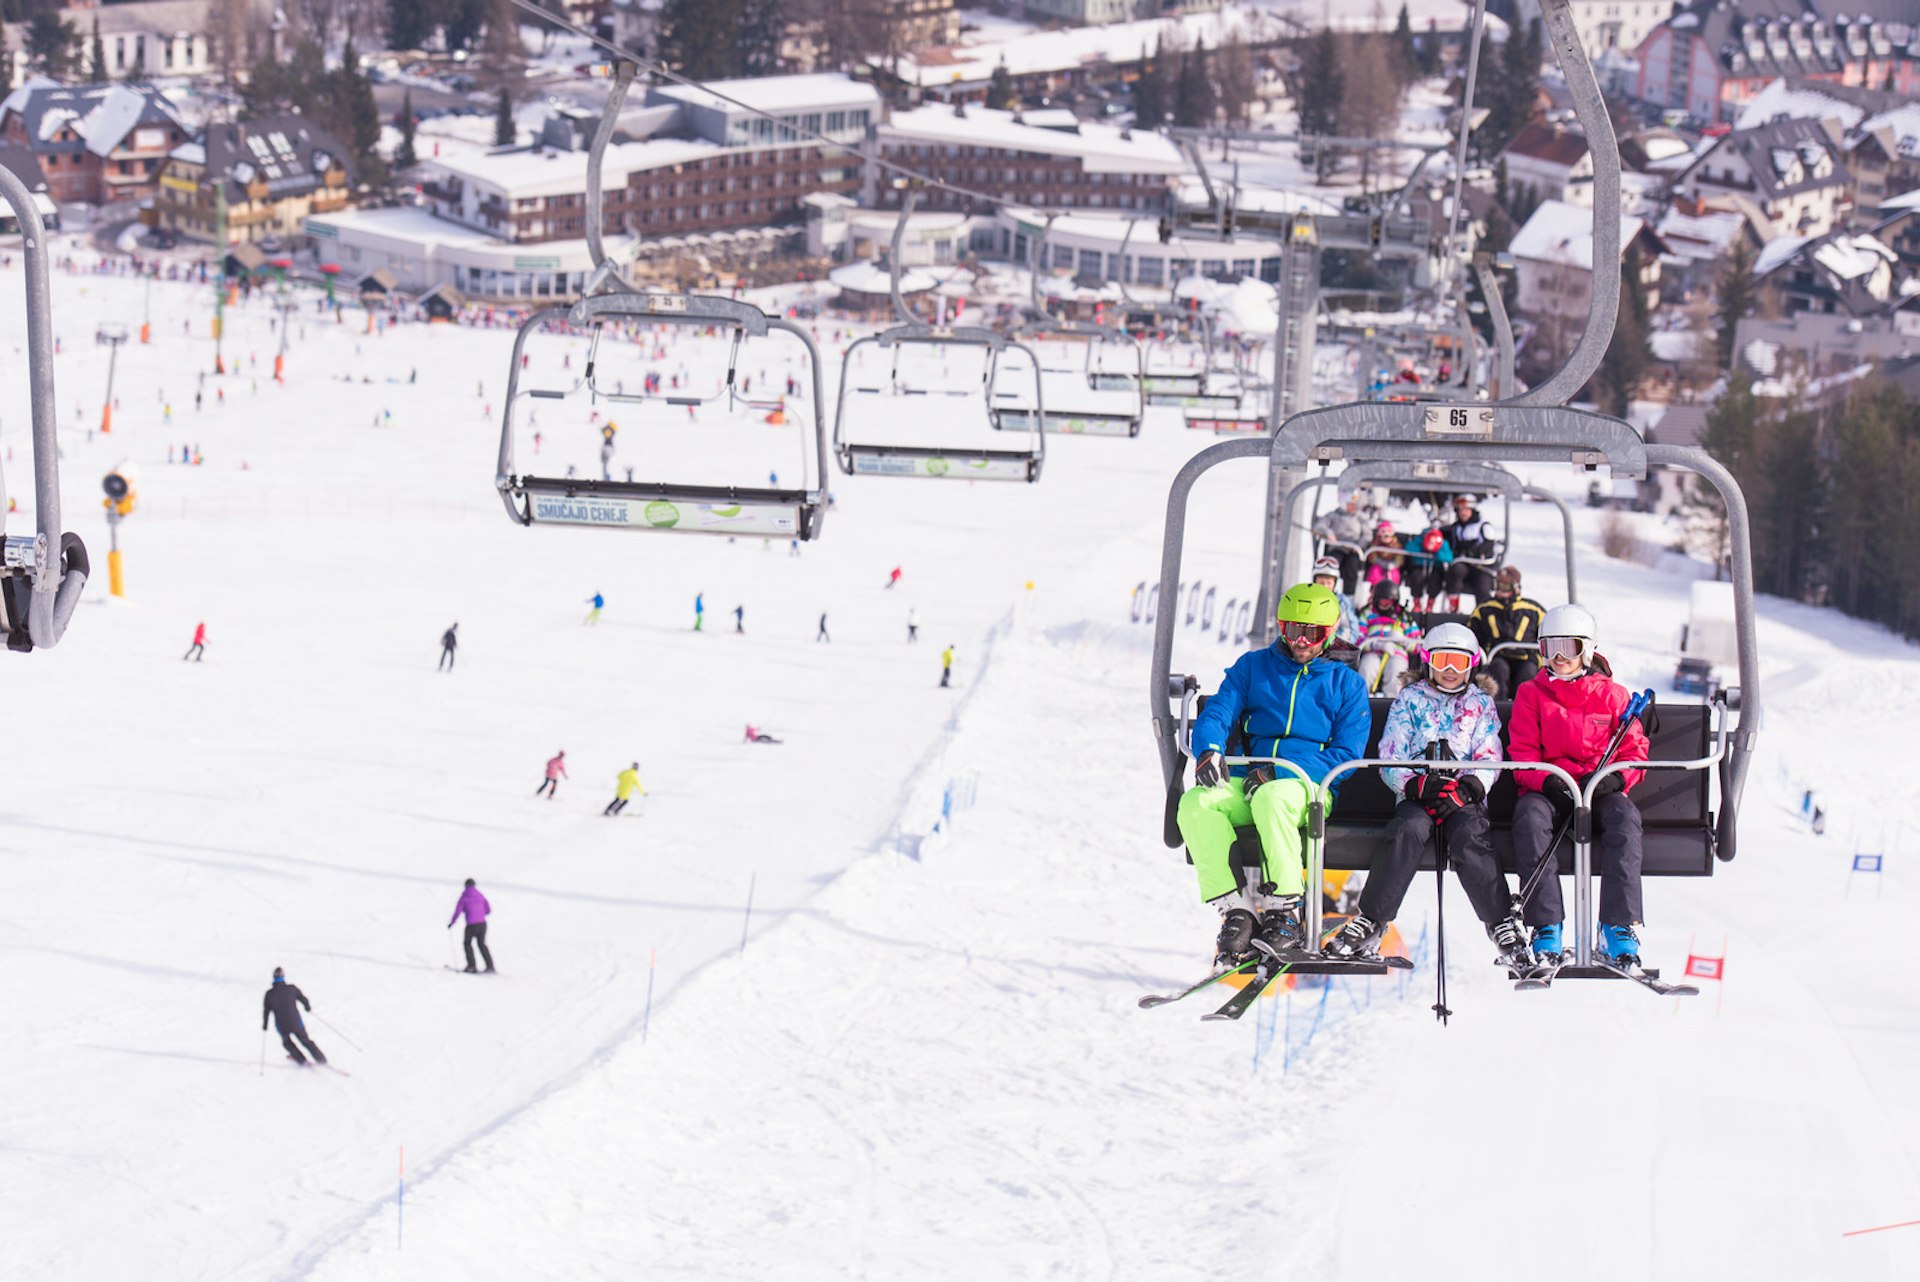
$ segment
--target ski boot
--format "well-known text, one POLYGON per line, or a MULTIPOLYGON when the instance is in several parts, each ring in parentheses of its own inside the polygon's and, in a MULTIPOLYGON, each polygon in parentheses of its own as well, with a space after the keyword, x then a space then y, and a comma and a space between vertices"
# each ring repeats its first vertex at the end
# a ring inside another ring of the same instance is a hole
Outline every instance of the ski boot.
POLYGON ((1599 942, 1601 955, 1608 964, 1625 969, 1636 969, 1641 967, 1637 936, 1631 926, 1617 926, 1599 923, 1599 942))
POLYGON ((1215 970, 1225 970, 1236 966, 1248 959, 1253 950, 1252 939, 1257 924, 1253 912, 1238 907, 1224 910, 1216 945, 1215 970))
POLYGON ((1562 961, 1562 923, 1534 927, 1531 937, 1531 949, 1535 968, 1557 967, 1562 961))
POLYGON ((1270 957, 1278 959, 1288 954, 1298 955, 1306 949, 1300 919, 1301 895, 1279 896, 1269 902, 1273 905, 1261 914, 1258 930, 1253 939, 1253 946, 1270 957))
POLYGON ((1332 956, 1343 958, 1356 958, 1370 956, 1376 952, 1375 945, 1384 933, 1387 923, 1378 923, 1363 913, 1356 913, 1343 924, 1327 945, 1326 950, 1332 956))
POLYGON ((1521 923, 1508 916, 1487 927, 1488 936, 1495 945, 1498 953, 1498 961, 1515 974, 1523 974, 1532 968, 1533 960, 1529 951, 1527 938, 1521 923))

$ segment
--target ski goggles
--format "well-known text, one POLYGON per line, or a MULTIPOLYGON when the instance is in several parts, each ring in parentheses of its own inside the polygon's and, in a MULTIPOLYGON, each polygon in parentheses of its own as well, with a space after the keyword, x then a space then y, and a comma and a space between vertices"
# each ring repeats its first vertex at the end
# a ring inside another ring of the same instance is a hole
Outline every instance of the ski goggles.
POLYGON ((1540 649, 1543 656, 1550 661, 1557 659, 1580 659, 1584 656, 1585 644, 1583 638, 1569 637, 1543 637, 1540 643, 1540 649))
POLYGON ((1474 664, 1474 656, 1465 653, 1454 651, 1438 651, 1429 653, 1427 661, 1430 669, 1436 672, 1444 672, 1464 675, 1470 672, 1474 664))
POLYGON ((1288 643, 1305 642, 1316 645, 1325 642, 1333 630, 1327 625, 1293 622, 1285 622, 1280 625, 1280 636, 1288 643))

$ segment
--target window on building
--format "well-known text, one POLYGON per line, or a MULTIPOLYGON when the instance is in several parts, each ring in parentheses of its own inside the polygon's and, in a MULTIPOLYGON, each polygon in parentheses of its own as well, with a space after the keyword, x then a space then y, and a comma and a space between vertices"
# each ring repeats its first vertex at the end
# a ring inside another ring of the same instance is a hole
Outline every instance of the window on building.
POLYGON ((1280 280, 1281 264, 1282 260, 1277 257, 1261 259, 1260 268, 1260 280, 1270 283, 1276 283, 1280 280))
POLYGON ((1072 268, 1074 259, 1074 252, 1071 247, 1056 244, 1052 248, 1052 267, 1057 268, 1072 268))
POLYGON ((1250 259, 1246 260, 1233 260, 1232 271, 1235 276, 1242 277, 1252 277, 1255 273, 1255 260, 1250 259))
POLYGON ((1180 258, 1170 259, 1170 269, 1173 279, 1177 280, 1194 274, 1195 260, 1180 258))
POLYGON ((1143 257, 1137 260, 1137 284, 1158 286, 1165 283, 1165 260, 1157 257, 1143 257))
POLYGON ((842 111, 827 112, 827 125, 826 132, 830 135, 843 132, 846 128, 846 112, 842 111))
POLYGON ((819 133, 821 129, 822 118, 820 112, 805 113, 801 118, 804 128, 811 133, 819 133))

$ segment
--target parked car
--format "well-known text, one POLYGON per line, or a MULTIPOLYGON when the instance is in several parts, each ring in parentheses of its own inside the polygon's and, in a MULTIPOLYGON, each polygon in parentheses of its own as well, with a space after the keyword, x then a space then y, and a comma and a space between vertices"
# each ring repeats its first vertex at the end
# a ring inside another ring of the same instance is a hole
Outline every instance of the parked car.
POLYGON ((1713 674, 1713 665, 1708 659, 1694 656, 1683 656, 1679 661, 1673 679, 1672 688, 1677 693, 1699 695, 1704 698, 1710 698, 1717 687, 1713 674))

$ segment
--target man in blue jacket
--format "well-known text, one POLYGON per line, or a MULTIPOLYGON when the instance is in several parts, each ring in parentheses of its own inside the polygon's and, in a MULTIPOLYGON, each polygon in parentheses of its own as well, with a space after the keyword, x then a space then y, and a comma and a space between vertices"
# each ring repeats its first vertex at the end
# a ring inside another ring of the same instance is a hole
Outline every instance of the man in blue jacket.
POLYGON ((1310 786, 1288 770, 1265 764, 1226 766, 1228 737, 1238 734, 1235 755, 1272 758, 1295 763, 1315 782, 1337 765, 1363 756, 1371 725, 1366 683, 1353 669, 1322 657, 1341 615, 1333 592, 1317 583, 1289 588, 1276 608, 1281 637, 1272 645, 1239 657, 1193 726, 1191 746, 1197 784, 1181 797, 1176 820, 1196 870, 1203 899, 1218 906, 1223 916, 1217 947, 1217 961, 1236 965, 1256 948, 1273 955, 1318 944, 1303 940, 1300 913, 1303 890, 1302 827, 1311 797, 1310 786), (1243 888, 1230 861, 1236 826, 1250 823, 1257 829, 1264 865, 1258 884, 1243 888))

